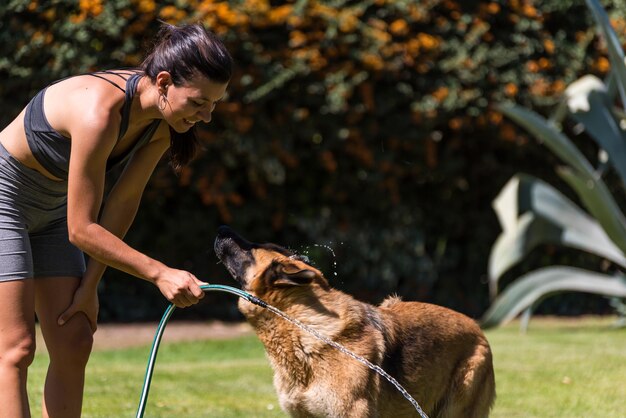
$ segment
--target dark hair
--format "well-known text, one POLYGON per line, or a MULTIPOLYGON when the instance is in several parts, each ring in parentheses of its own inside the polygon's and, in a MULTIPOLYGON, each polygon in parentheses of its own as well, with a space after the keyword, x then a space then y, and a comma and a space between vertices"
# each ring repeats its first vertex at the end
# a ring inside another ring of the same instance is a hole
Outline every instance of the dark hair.
MULTIPOLYGON (((199 23, 175 26, 164 22, 156 37, 152 48, 140 66, 143 71, 154 83, 159 72, 168 71, 172 78, 173 83, 178 86, 189 80, 198 73, 213 81, 220 83, 226 83, 231 79, 233 63, 232 57, 221 40, 199 23)), ((194 127, 185 133, 179 133, 170 128, 171 141, 170 150, 170 163, 177 172, 194 157, 198 145, 194 127)))

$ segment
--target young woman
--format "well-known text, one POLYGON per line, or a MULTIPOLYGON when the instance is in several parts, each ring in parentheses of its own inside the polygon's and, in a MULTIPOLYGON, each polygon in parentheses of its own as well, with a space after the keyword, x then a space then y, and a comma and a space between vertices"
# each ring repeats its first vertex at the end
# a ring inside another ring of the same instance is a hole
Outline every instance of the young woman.
POLYGON ((193 127, 198 122, 209 122, 216 103, 224 96, 232 72, 232 59, 221 41, 199 24, 178 27, 164 24, 151 51, 138 70, 114 70, 76 76, 58 81, 39 92, 15 120, 0 133, 0 417, 30 417, 26 386, 27 370, 33 359, 35 348, 35 313, 38 319, 50 358, 43 399, 43 416, 68 418, 80 416, 86 364, 91 351, 98 313, 97 285, 106 266, 111 266, 155 284, 166 298, 180 308, 193 305, 203 297, 202 282, 189 272, 171 268, 126 245, 122 239, 134 219, 145 185, 158 162, 168 149, 173 167, 179 168, 193 157, 195 142, 193 127), (104 202, 105 173, 121 164, 125 168, 104 202), (86 267, 83 252, 90 257, 86 267))

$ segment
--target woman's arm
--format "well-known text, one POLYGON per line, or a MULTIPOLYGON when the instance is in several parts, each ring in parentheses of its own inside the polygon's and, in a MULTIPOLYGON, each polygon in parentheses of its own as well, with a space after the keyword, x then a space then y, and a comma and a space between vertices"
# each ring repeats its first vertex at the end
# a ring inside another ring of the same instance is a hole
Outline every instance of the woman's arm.
MULTIPOLYGON (((68 228, 70 240, 93 259, 151 282, 157 285, 166 298, 178 306, 188 306, 197 302, 204 294, 199 287, 200 282, 192 274, 182 270, 172 269, 125 244, 120 238, 125 233, 133 219, 142 193, 148 178, 166 148, 164 140, 155 140, 137 152, 113 190, 99 222, 98 215, 103 199, 106 162, 115 144, 118 124, 111 123, 110 116, 105 118, 96 116, 91 118, 87 117, 71 131, 72 141, 72 149, 68 182, 68 228), (116 208, 116 203, 122 206, 116 208)), ((96 285, 102 268, 95 265, 88 270, 90 285, 96 285)))
MULTIPOLYGON (((100 215, 99 224, 118 238, 123 239, 131 225, 136 215, 144 189, 158 162, 169 145, 169 139, 162 136, 159 139, 155 138, 148 144, 137 150, 130 160, 106 199, 100 215)), ((83 312, 87 317, 94 332, 97 328, 97 319, 99 308, 97 292, 98 284, 106 268, 105 264, 90 257, 89 263, 74 297, 73 302, 62 314, 58 319, 61 325, 78 312, 83 312)), ((159 129, 169 135, 168 129, 159 129)), ((159 130, 155 136, 159 137, 159 130)))
MULTIPOLYGON (((100 215, 99 224, 118 238, 123 239, 135 218, 143 193, 151 175, 165 152, 169 146, 169 139, 164 137, 155 139, 135 152, 106 199, 100 215)), ((80 286, 96 288, 105 269, 106 265, 91 258, 80 286)))

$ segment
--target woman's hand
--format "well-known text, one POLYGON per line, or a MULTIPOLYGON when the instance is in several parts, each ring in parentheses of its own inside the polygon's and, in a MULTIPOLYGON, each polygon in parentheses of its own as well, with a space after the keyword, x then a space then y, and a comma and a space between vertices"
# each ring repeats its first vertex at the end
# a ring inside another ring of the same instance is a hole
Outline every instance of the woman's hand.
POLYGON ((92 332, 95 332, 97 328, 97 320, 99 308, 99 303, 97 291, 97 287, 87 287, 82 285, 79 286, 74 295, 72 303, 58 318, 58 323, 61 327, 76 314, 80 312, 84 313, 88 319, 92 332))
POLYGON ((208 284, 199 280, 192 274, 186 271, 176 269, 168 268, 156 278, 154 282, 165 297, 177 307, 187 307, 198 303, 204 296, 204 292, 199 286, 208 284))

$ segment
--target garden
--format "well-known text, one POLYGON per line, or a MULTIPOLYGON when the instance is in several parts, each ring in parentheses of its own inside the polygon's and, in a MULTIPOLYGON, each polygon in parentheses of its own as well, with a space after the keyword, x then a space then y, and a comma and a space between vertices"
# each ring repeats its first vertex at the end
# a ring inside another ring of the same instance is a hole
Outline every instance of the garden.
MULTIPOLYGON (((201 150, 195 161, 176 175, 163 160, 146 189, 136 220, 125 240, 132 246, 172 266, 188 270, 206 282, 236 286, 212 250, 217 228, 225 223, 257 242, 275 242, 309 258, 326 276, 333 287, 376 305, 389 295, 447 306, 479 321, 493 349, 497 391, 492 417, 624 417, 626 362, 626 216, 626 60, 626 4, 620 0, 395 0, 302 0, 280 1, 258 0, 57 0, 9 0, 0 7, 0 121, 6 126, 41 88, 59 78, 95 70, 138 66, 147 43, 162 23, 202 22, 224 40, 235 59, 235 72, 224 101, 216 107, 211 124, 199 129, 201 150)), ((241 332, 243 318, 232 299, 219 297, 176 313, 172 329, 191 323, 208 328, 195 338, 163 338, 146 417, 282 417, 264 348, 250 330, 241 332), (220 320, 232 331, 216 338, 208 324, 220 320)), ((88 364, 84 417, 123 417, 135 414, 151 342, 143 341, 97 348, 88 364)), ((105 328, 134 324, 150 335, 167 304, 155 287, 110 268, 99 286, 100 320, 105 328)), ((39 415, 47 355, 40 349, 28 378, 34 416, 39 415)), ((113 172, 107 186, 120 174, 113 172)))

